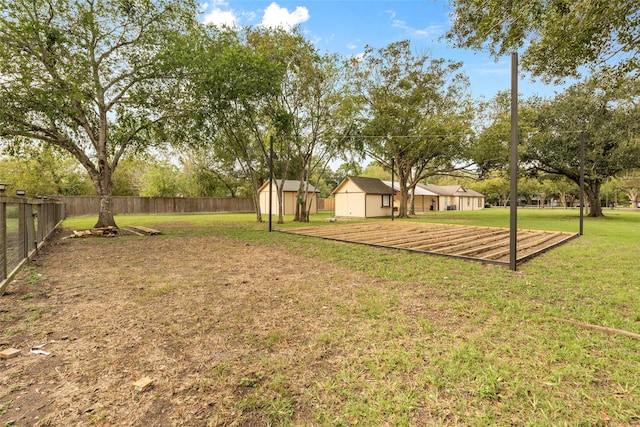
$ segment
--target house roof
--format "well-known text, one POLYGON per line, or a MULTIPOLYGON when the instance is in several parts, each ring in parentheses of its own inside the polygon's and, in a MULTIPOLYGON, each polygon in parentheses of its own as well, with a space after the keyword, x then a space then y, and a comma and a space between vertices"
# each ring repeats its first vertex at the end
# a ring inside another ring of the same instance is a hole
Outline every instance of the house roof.
MULTIPOLYGON (((300 180, 285 180, 283 186, 283 192, 297 192, 300 187, 300 180)), ((320 191, 311 184, 309 182, 308 187, 308 192, 312 192, 319 193, 320 191)), ((259 188, 258 192, 263 191, 269 185, 269 181, 267 181, 259 188)), ((281 184, 281 179, 273 179, 275 189, 281 184)))
POLYGON ((443 186, 439 186, 434 184, 425 184, 419 183, 418 186, 428 191, 432 191, 438 195, 447 196, 455 196, 478 197, 486 197, 483 195, 475 191, 460 185, 443 186))
MULTIPOLYGON (((417 196, 438 196, 438 194, 425 188, 422 188, 416 185, 414 195, 417 196)), ((394 182, 394 183, 393 187, 395 191, 400 191, 400 186, 399 182, 394 182)), ((391 181, 381 181, 385 184, 391 187, 391 181)))
POLYGON ((335 194, 338 189, 346 182, 350 180, 366 194, 389 194, 389 195, 393 194, 391 187, 383 183, 384 182, 377 178, 360 177, 356 177, 348 176, 333 190, 332 194, 335 194))

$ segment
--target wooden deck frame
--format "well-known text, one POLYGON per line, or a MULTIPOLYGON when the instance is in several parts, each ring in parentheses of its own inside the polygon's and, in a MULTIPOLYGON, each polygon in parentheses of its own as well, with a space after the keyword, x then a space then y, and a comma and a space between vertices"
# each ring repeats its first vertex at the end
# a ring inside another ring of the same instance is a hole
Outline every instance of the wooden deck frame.
MULTIPOLYGON (((462 259, 506 266, 510 266, 510 234, 507 228, 422 223, 402 221, 403 222, 384 222, 349 224, 337 224, 282 230, 278 230, 286 233, 317 237, 337 241, 362 244, 379 247, 384 247, 462 259)), ((518 230, 518 240, 516 262, 520 264, 544 252, 579 236, 578 233, 536 230, 518 230)))

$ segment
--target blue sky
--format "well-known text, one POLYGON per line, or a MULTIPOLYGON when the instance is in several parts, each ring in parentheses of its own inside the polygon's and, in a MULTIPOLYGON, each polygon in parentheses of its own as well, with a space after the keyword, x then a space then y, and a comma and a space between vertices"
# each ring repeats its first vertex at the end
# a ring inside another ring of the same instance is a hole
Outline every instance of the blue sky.
MULTIPOLYGON (((449 29, 449 5, 447 0, 302 0, 295 1, 228 0, 211 0, 201 3, 201 21, 217 25, 282 27, 288 29, 298 25, 306 36, 311 41, 323 52, 334 52, 349 56, 361 53, 366 45, 379 48, 395 41, 410 39, 413 51, 421 53, 426 51, 431 57, 448 59, 464 62, 463 70, 470 79, 472 97, 491 98, 498 90, 510 90, 510 57, 499 58, 497 62, 486 53, 452 48, 439 38, 449 29)), ((526 74, 519 82, 519 93, 526 97, 533 94, 548 96, 561 91, 561 87, 534 82, 526 74)))

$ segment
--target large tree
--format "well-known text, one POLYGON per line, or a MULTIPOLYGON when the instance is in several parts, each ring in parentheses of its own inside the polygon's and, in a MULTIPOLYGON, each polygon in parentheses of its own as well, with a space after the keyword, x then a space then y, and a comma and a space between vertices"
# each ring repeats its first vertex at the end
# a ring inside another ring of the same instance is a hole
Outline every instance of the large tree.
POLYGON ((199 38, 212 42, 192 45, 184 55, 189 59, 181 61, 192 65, 185 70, 189 77, 187 104, 190 110, 190 115, 173 124, 168 131, 179 135, 188 135, 192 145, 211 152, 216 164, 225 170, 236 170, 238 174, 251 188, 258 222, 262 221, 258 190, 268 176, 269 154, 269 136, 276 135, 277 160, 283 164, 289 156, 281 135, 288 133, 290 117, 278 108, 277 100, 284 74, 294 49, 296 36, 290 36, 283 31, 260 28, 238 31, 224 30, 220 32, 211 26, 202 26, 199 38))
POLYGON ((585 191, 590 205, 589 216, 598 217, 603 215, 600 198, 601 185, 608 179, 627 171, 640 167, 640 141, 638 125, 640 118, 640 85, 635 79, 611 80, 599 74, 570 87, 565 92, 550 100, 541 100, 537 108, 536 116, 532 123, 537 128, 537 132, 522 136, 523 163, 540 171, 565 176, 576 183, 580 183, 580 145, 583 138, 585 143, 585 191))
POLYGON ((449 0, 453 7, 451 28, 446 36, 455 46, 487 50, 497 58, 518 49, 524 48, 522 63, 524 68, 548 81, 557 81, 569 76, 579 77, 582 65, 593 69, 613 63, 618 70, 625 72, 639 69, 640 37, 640 3, 636 0, 538 0, 516 1, 492 0, 449 0))
POLYGON ((631 206, 634 209, 640 209, 640 170, 635 170, 633 171, 629 171, 621 176, 619 178, 619 187, 626 193, 630 200, 631 206))
POLYGON ((507 174, 502 171, 496 171, 491 174, 483 177, 483 179, 472 185, 472 189, 479 192, 485 196, 487 202, 499 206, 507 207, 510 195, 510 185, 507 174))
POLYGON ((195 22, 196 6, 194 1, 159 0, 0 0, 0 137, 11 145, 35 139, 70 152, 86 170, 101 200, 97 227, 115 225, 111 203, 113 174, 122 158, 129 152, 142 149, 156 142, 151 136, 154 127, 175 111, 175 105, 167 99, 176 86, 171 68, 162 66, 170 56, 166 51, 166 46, 174 46, 175 34, 186 32, 195 22))
POLYGON ((423 54, 413 54, 408 40, 394 43, 380 49, 367 48, 362 58, 355 58, 351 61, 353 80, 356 93, 362 98, 362 122, 361 133, 367 154, 389 169, 390 161, 394 160, 401 193, 399 217, 407 217, 410 189, 420 180, 428 176, 440 173, 451 172, 459 167, 456 162, 466 157, 469 143, 471 117, 469 107, 466 77, 458 71, 462 63, 430 58, 423 54))
POLYGON ((300 184, 297 196, 297 203, 294 220, 308 223, 311 208, 309 186, 313 176, 315 185, 327 170, 329 162, 341 157, 352 132, 353 104, 344 84, 345 79, 344 70, 336 56, 319 54, 316 49, 308 43, 301 51, 298 64, 288 74, 283 91, 280 96, 282 108, 292 117, 291 136, 291 149, 300 166, 298 173, 300 184))

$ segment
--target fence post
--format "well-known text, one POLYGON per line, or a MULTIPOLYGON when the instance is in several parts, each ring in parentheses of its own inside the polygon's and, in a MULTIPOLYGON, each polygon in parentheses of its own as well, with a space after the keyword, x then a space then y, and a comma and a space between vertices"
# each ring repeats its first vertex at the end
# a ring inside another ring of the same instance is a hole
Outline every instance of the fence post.
POLYGON ((26 250, 25 254, 25 258, 29 258, 31 251, 37 248, 35 233, 35 218, 33 214, 33 205, 30 203, 25 203, 25 217, 26 231, 25 235, 26 239, 26 244, 25 246, 26 250))
POLYGON ((36 216, 37 220, 36 233, 36 248, 44 239, 45 234, 48 227, 48 214, 47 205, 43 204, 37 204, 36 207, 36 216))
POLYGON ((3 200, 0 204, 0 281, 6 279, 8 274, 7 267, 8 264, 7 259, 7 247, 6 212, 7 203, 3 200))
POLYGON ((18 205, 18 237, 19 249, 18 251, 20 259, 26 258, 28 252, 27 249, 27 243, 26 220, 26 207, 24 203, 20 202, 18 205))

